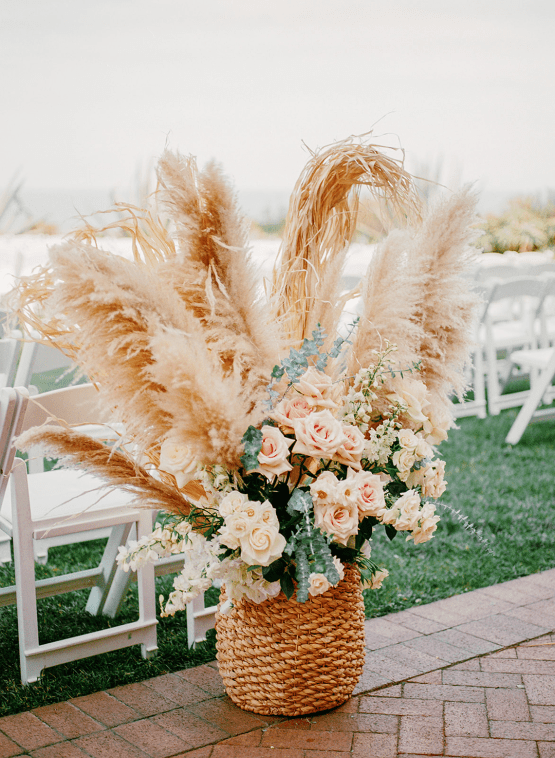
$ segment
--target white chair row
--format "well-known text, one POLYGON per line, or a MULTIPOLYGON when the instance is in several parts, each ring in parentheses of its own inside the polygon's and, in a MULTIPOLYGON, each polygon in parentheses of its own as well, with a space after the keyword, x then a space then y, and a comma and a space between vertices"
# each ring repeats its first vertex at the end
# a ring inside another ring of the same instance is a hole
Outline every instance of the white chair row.
MULTIPOLYGON (((28 594, 19 602, 16 587, 0 588, 0 606, 18 601, 18 617, 29 633, 20 639, 23 682, 34 681, 42 668, 121 647, 125 644, 142 644, 144 656, 151 654, 156 648, 154 576, 178 572, 183 566, 183 555, 165 559, 137 574, 125 573, 117 567, 116 560, 119 545, 151 531, 156 512, 132 508, 128 496, 120 492, 100 496, 98 490, 100 482, 94 477, 69 469, 29 474, 24 462, 14 456, 13 441, 22 430, 42 424, 49 418, 62 418, 69 424, 80 424, 80 429, 105 440, 117 438, 109 426, 85 422, 106 422, 106 416, 98 411, 96 390, 90 384, 64 388, 29 398, 25 389, 5 389, 7 400, 3 398, 0 445, 4 475, 0 492, 0 534, 4 535, 4 543, 0 542, 4 561, 10 561, 12 537, 16 575, 23 565, 25 581, 29 584, 35 561, 46 562, 49 547, 107 537, 102 563, 97 568, 71 576, 36 582, 36 599, 86 587, 92 587, 86 609, 91 613, 115 617, 119 611, 131 579, 139 582, 140 615, 135 625, 120 627, 101 635, 97 645, 93 638, 64 641, 43 650, 36 648, 36 600, 34 610, 28 594), (10 472, 16 485, 11 494, 5 490, 10 472), (24 538, 17 536, 17 525, 25 532, 24 538), (14 408, 13 397, 19 403, 16 416, 14 408)), ((214 626, 216 606, 205 608, 202 595, 187 610, 189 647, 205 638, 206 630, 214 626)))
MULTIPOLYGON (((483 305, 476 331, 471 383, 474 391, 474 399, 457 405, 457 417, 474 414, 484 418, 487 412, 495 416, 503 409, 520 405, 527 399, 530 390, 503 394, 503 389, 514 372, 517 364, 511 360, 511 353, 517 350, 530 350, 538 347, 547 348, 555 341, 555 277, 549 274, 535 277, 523 276, 514 279, 499 279, 481 283, 477 287, 482 293, 483 305), (486 400, 486 383, 487 387, 487 405, 486 400)), ((532 382, 537 372, 532 370, 532 382)))
POLYGON ((25 389, 4 388, 0 393, 0 462, 2 473, 0 484, 0 528, 12 539, 16 581, 15 586, 0 588, 0 605, 17 604, 21 673, 23 683, 36 681, 44 668, 140 643, 143 657, 149 657, 157 650, 154 573, 152 565, 139 570, 139 617, 137 621, 112 628, 47 644, 40 644, 37 617, 37 599, 91 587, 87 608, 90 613, 102 612, 116 569, 115 559, 120 545, 124 544, 133 525, 139 535, 149 534, 152 527, 152 514, 144 509, 131 507, 129 495, 119 492, 100 497, 98 490, 100 482, 94 476, 63 470, 28 475, 25 462, 16 456, 14 441, 22 431, 45 420, 49 412, 30 401, 25 389), (46 538, 59 537, 68 542, 78 542, 81 534, 107 528, 111 530, 101 563, 95 568, 36 582, 33 542, 46 538), (6 489, 11 480, 11 492, 6 489))

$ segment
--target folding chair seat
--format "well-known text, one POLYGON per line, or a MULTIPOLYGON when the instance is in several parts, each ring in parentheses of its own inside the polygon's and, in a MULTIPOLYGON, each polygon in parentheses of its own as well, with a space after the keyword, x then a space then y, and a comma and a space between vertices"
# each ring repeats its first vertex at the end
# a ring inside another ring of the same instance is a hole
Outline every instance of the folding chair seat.
MULTIPOLYGON (((101 417, 96 406, 97 393, 92 384, 80 385, 78 390, 68 392, 65 388, 33 396, 33 400, 27 411, 29 420, 28 427, 41 424, 47 417, 43 409, 47 409, 49 413, 70 423, 77 423, 84 418, 108 422, 108 417, 101 417), (34 419, 29 415, 34 413, 34 419)), ((48 479, 38 478, 33 475, 44 472, 44 459, 40 450, 31 450, 28 457, 27 468, 30 475, 29 482, 30 490, 37 491, 44 485, 50 496, 54 494, 56 478, 61 478, 67 491, 75 495, 82 491, 80 479, 82 474, 74 470, 54 471, 48 479)), ((80 534, 77 541, 73 535, 59 534, 47 536, 33 542, 35 561, 41 564, 47 564, 49 548, 71 543, 76 541, 82 542, 110 537, 110 529, 105 527, 80 534)), ((119 439, 118 431, 122 430, 121 423, 110 426, 101 423, 81 425, 80 430, 94 437, 109 441, 119 439)), ((0 532, 0 563, 11 562, 9 539, 0 532)), ((54 348, 46 348, 58 353, 54 348)), ((26 343, 23 349, 28 345, 33 343, 26 343)), ((45 502, 51 501, 46 497, 45 502)))
MULTIPOLYGON (((44 668, 136 644, 141 644, 143 657, 149 657, 157 650, 156 633, 154 571, 150 564, 138 571, 139 597, 139 617, 137 621, 100 631, 46 644, 39 644, 37 613, 37 599, 91 587, 86 610, 96 614, 102 612, 117 567, 116 560, 119 546, 124 544, 133 526, 140 537, 149 534, 152 528, 152 513, 142 508, 134 508, 130 503, 130 496, 120 491, 111 491, 106 497, 99 492, 100 481, 95 476, 64 470, 28 475, 24 460, 15 457, 14 441, 20 433, 48 417, 48 411, 39 409, 34 399, 29 402, 27 389, 3 389, 0 401, 2 479, 0 486, 0 528, 13 539, 14 562, 16 581, 14 586, 0 589, 0 606, 17 603, 21 672, 23 683, 36 681, 44 668), (79 542, 82 534, 107 528, 111 531, 100 565, 95 568, 39 581, 35 580, 33 541, 57 536, 66 542, 79 542), (6 492, 8 477, 11 481, 11 492, 6 492)), ((77 416, 79 394, 83 399, 82 408, 90 407, 90 386, 82 385, 41 395, 40 399, 46 410, 50 394, 55 396, 50 412, 62 403, 61 393, 72 394, 74 402, 64 405, 72 408, 77 416)), ((81 420, 88 421, 87 416, 81 416, 81 420)))

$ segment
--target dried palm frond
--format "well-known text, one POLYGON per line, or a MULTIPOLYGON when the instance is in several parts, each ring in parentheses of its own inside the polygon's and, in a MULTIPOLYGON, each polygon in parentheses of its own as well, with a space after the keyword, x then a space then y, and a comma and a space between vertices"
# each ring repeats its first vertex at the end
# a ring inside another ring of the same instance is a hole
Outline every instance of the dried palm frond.
POLYGON ((374 145, 348 138, 313 154, 296 184, 290 202, 279 260, 274 271, 273 288, 277 317, 282 320, 286 337, 297 345, 311 334, 317 323, 314 313, 315 303, 319 300, 318 317, 337 325, 335 310, 338 297, 339 277, 323 280, 322 273, 330 267, 338 271, 355 229, 359 191, 365 185, 374 195, 386 197, 392 205, 405 215, 418 215, 418 203, 411 176, 404 169, 401 161, 388 157, 374 145), (328 320, 322 314, 327 308, 332 312, 328 320))
POLYGON ((39 445, 46 454, 59 458, 61 464, 82 468, 93 474, 103 481, 106 487, 116 487, 134 495, 133 504, 153 509, 161 509, 171 513, 186 515, 190 512, 191 505, 180 493, 177 489, 157 479, 122 450, 113 450, 97 440, 68 428, 52 425, 30 428, 17 439, 18 450, 26 451, 39 445))

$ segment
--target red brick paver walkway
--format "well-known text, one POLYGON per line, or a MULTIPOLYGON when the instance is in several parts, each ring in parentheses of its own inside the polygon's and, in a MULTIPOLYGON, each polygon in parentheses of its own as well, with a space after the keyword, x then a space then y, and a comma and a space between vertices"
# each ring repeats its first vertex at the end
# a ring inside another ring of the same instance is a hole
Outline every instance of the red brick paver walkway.
POLYGON ((415 758, 419 756, 449 756, 453 758, 555 758, 555 569, 366 622, 367 663, 355 697, 338 709, 306 718, 288 719, 258 716, 237 709, 225 695, 215 663, 206 665, 0 719, 0 757, 29 756, 36 758, 306 758, 415 758))

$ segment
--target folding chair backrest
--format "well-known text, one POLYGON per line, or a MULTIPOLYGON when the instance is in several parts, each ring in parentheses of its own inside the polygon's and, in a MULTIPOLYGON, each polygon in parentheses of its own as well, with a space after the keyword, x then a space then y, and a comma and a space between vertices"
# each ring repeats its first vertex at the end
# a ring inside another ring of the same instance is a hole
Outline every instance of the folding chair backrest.
POLYGON ((1 506, 8 482, 9 476, 14 460, 16 451, 14 445, 14 441, 21 432, 28 399, 28 392, 24 389, 18 393, 12 388, 2 388, 0 393, 0 506, 1 506))
POLYGON ((74 363, 57 348, 35 342, 26 341, 23 344, 21 355, 16 375, 14 381, 14 386, 19 387, 23 386, 27 387, 30 385, 33 375, 60 368, 71 367, 74 363))
POLYGON ((483 281, 495 279, 501 280, 518 278, 522 276, 522 270, 518 265, 504 264, 498 264, 500 265, 482 266, 480 267, 477 273, 477 278, 483 281))
POLYGON ((0 388, 13 386, 15 377, 18 359, 21 347, 19 340, 13 337, 5 337, 0 339, 0 388))
POLYGON ((538 276, 544 274, 555 274, 555 261, 548 262, 536 264, 531 264, 527 270, 531 275, 538 276))
POLYGON ((537 299, 542 298, 545 288, 545 282, 538 277, 523 277, 515 279, 511 279, 496 282, 491 292, 486 310, 489 315, 492 309, 492 305, 503 300, 517 300, 526 297, 537 299))

